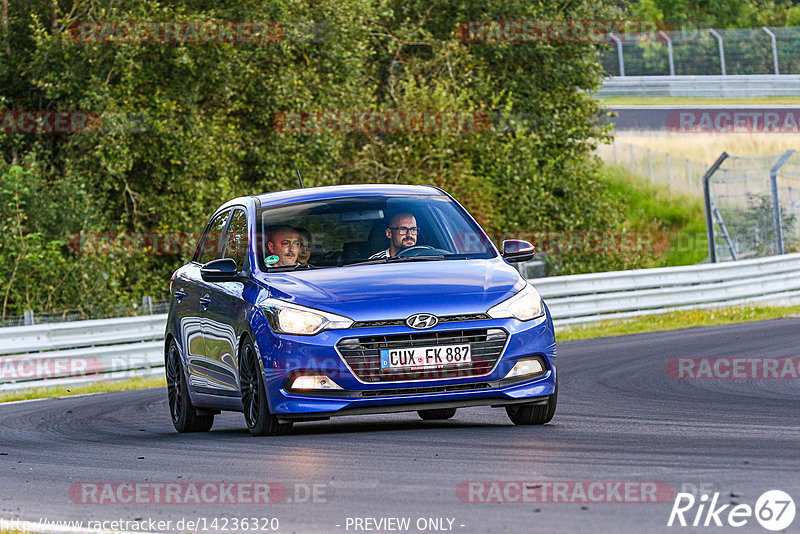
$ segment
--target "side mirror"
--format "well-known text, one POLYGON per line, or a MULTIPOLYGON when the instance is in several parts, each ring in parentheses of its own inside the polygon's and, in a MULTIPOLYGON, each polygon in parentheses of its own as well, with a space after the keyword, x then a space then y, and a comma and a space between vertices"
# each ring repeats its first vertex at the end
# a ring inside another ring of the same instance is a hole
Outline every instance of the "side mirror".
POLYGON ((241 281, 239 270, 235 260, 228 258, 224 258, 211 261, 202 266, 200 270, 202 279, 207 282, 224 282, 241 281))
POLYGON ((534 257, 535 251, 535 246, 526 241, 512 239, 503 241, 503 247, 502 256, 509 262, 521 262, 530 260, 534 257))

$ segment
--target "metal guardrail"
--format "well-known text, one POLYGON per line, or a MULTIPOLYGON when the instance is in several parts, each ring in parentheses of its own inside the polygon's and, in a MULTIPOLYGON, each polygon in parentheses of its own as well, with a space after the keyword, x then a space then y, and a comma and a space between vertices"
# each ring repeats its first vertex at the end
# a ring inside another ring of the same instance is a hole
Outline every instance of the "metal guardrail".
POLYGON ((767 75, 741 75, 639 76, 614 76, 604 80, 602 88, 597 92, 598 96, 608 97, 615 96, 659 97, 668 96, 691 97, 732 97, 730 98, 765 96, 800 96, 800 75, 767 75))
POLYGON ((0 328, 0 391, 15 389, 88 382, 109 379, 126 378, 163 373, 164 359, 163 340, 167 314, 154 315, 0 328))
POLYGON ((734 262, 574 275, 531 279, 549 306, 555 324, 559 326, 681 310, 731 306, 756 302, 783 305, 800 304, 800 253, 734 262))
MULTIPOLYGON (((729 306, 756 302, 783 305, 800 304, 800 253, 758 259, 702 265, 585 274, 531 279, 547 303, 557 326, 689 309, 729 306)), ((163 373, 163 338, 166 314, 148 316, 17 327, 0 328, 0 391, 163 373)))

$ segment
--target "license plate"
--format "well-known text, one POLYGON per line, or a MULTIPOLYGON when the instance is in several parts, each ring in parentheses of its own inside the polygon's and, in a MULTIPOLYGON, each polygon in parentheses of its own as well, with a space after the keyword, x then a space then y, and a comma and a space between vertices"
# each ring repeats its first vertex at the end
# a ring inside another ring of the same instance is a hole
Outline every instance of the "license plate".
POLYGON ((448 366, 471 364, 471 353, 469 343, 459 345, 452 345, 387 349, 380 350, 381 362, 381 368, 385 370, 400 370, 417 369, 438 368, 448 366))

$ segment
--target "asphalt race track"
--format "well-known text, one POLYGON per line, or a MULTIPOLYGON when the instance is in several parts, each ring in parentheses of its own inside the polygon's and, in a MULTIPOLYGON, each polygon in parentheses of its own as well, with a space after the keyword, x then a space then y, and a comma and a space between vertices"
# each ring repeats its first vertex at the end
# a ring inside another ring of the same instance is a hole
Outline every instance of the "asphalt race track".
MULTIPOLYGON (((794 379, 678 380, 667 375, 667 361, 674 357, 800 357, 800 318, 559 344, 560 398, 554 422, 543 427, 514 427, 503 410, 484 408, 461 409, 452 421, 422 422, 415 413, 344 418, 296 425, 293 435, 270 438, 252 438, 240 413, 218 415, 211 433, 179 435, 172 429, 164 389, 153 389, 0 405, 0 517, 33 520, 173 520, 206 518, 206 532, 224 532, 220 521, 211 529, 211 519, 232 518, 278 518, 278 532, 376 532, 376 524, 363 519, 410 518, 408 530, 390 530, 396 523, 383 523, 380 531, 435 532, 458 532, 766 532, 752 516, 744 527, 666 527, 676 492, 700 487, 719 495, 720 503, 754 504, 761 493, 775 488, 788 492, 800 506, 800 381, 794 379), (288 491, 284 502, 268 504, 83 504, 76 483, 231 482, 281 483, 288 491), (467 481, 521 481, 529 485, 561 481, 587 488, 590 483, 652 482, 671 491, 656 502, 590 502, 571 493, 568 502, 478 503, 456 489, 467 481), (443 518, 444 529, 430 529, 428 519, 443 518), (307 494, 317 484, 316 500, 307 494)), ((799 516, 787 531, 798 531, 799 516)), ((686 517, 692 521, 696 507, 686 517)))

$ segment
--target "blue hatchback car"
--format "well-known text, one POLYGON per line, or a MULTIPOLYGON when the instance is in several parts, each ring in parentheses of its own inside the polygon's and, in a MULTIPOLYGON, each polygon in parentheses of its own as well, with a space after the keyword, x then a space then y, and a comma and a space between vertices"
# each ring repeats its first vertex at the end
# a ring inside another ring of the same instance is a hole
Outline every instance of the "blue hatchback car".
POLYGON ((241 411, 253 435, 286 434, 295 422, 322 420, 333 416, 416 411, 423 420, 451 419, 459 407, 480 406, 504 407, 513 424, 547 424, 554 415, 557 399, 556 347, 552 319, 538 292, 508 263, 532 258, 534 246, 524 241, 506 240, 500 254, 470 214, 448 194, 436 187, 396 185, 352 185, 300 189, 234 199, 221 206, 211 217, 192 260, 174 273, 170 283, 171 301, 165 339, 165 358, 169 405, 174 426, 180 432, 209 431, 215 415, 224 410, 241 411))

